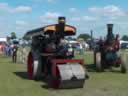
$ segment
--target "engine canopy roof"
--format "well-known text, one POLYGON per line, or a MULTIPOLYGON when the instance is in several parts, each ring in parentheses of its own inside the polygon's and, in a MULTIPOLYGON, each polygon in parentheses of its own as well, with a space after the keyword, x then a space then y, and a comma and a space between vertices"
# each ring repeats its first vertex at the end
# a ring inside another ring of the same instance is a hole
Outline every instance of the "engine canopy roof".
MULTIPOLYGON (((57 26, 60 24, 52 24, 54 25, 49 25, 44 27, 38 28, 27 32, 24 36, 26 38, 33 37, 34 36, 43 35, 55 33, 57 34, 58 30, 57 32, 57 26)), ((69 36, 77 34, 76 33, 76 28, 74 26, 68 25, 64 25, 64 33, 63 31, 64 35, 65 36, 69 36)))

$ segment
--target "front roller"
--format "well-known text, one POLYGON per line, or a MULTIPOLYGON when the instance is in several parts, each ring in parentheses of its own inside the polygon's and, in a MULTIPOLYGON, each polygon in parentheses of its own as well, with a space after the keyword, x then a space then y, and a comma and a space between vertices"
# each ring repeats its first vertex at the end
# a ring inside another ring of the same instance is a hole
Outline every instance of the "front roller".
POLYGON ((86 78, 86 74, 84 69, 82 65, 75 63, 77 64, 58 64, 55 66, 53 66, 57 68, 53 68, 53 77, 52 84, 54 88, 81 88, 85 85, 84 84, 86 78))

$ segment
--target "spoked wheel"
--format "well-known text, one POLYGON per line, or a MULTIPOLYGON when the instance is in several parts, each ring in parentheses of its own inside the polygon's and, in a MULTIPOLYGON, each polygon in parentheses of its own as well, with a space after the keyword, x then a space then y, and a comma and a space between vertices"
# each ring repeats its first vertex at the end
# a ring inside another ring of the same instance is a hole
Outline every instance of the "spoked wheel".
POLYGON ((126 63, 126 56, 125 55, 121 55, 121 73, 126 73, 127 72, 126 63))
POLYGON ((31 79, 33 78, 33 57, 31 51, 28 55, 27 68, 27 72, 30 80, 31 79))
POLYGON ((95 60, 96 65, 95 63, 96 67, 96 71, 98 72, 101 72, 102 71, 101 58, 101 54, 100 53, 96 53, 96 60, 95 58, 96 62, 95 60))

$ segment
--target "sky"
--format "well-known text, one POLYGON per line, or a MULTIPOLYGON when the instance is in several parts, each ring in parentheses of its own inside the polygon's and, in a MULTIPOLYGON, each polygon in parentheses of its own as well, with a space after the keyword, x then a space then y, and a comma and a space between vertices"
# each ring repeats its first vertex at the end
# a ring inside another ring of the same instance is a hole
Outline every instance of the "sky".
POLYGON ((126 35, 128 35, 127 28, 128 30, 128 8, 127 3, 128 5, 128 0, 0 0, 0 37, 4 37, 9 36, 11 32, 15 32, 17 36, 17 37, 21 37, 28 31, 37 28, 45 26, 45 25, 57 23, 57 20, 58 16, 65 16, 66 18, 67 24, 71 24, 77 28, 77 35, 86 33, 90 34, 90 30, 93 30, 94 37, 104 37, 107 33, 107 29, 106 24, 111 23, 115 24, 114 25, 114 34, 120 34, 121 36, 126 35))

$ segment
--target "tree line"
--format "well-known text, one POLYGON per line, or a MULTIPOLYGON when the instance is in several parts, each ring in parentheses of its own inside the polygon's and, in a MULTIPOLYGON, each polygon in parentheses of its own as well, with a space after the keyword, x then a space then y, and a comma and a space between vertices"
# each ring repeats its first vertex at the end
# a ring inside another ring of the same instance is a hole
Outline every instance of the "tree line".
MULTIPOLYGON (((80 34, 76 37, 78 38, 75 38, 69 37, 69 39, 75 40, 79 38, 81 38, 85 41, 88 41, 86 40, 91 39, 91 36, 89 34, 85 33, 84 34, 80 34)), ((7 40, 9 41, 11 39, 16 39, 17 37, 17 36, 15 32, 11 32, 10 36, 7 36, 7 40)), ((128 35, 123 35, 121 38, 121 40, 128 41, 128 35)))
MULTIPOLYGON (((91 36, 88 34, 81 34, 76 38, 81 38, 85 40, 86 41, 89 39, 91 39, 91 36)), ((121 38, 121 40, 128 41, 128 35, 123 35, 121 38)))

